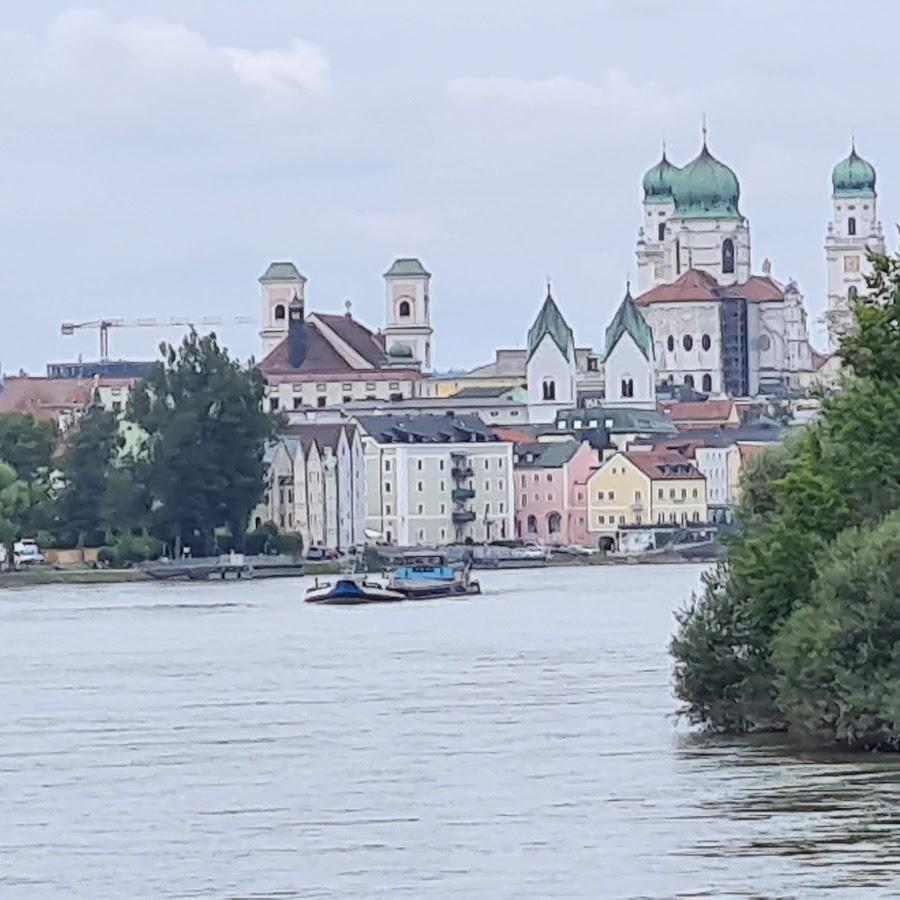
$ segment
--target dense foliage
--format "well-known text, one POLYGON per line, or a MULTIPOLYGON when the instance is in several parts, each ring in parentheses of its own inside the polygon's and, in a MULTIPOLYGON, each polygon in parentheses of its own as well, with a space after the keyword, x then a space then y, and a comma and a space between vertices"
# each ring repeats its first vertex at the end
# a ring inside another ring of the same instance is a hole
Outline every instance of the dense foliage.
POLYGON ((154 518, 159 535, 173 542, 177 550, 187 542, 195 555, 214 550, 216 528, 226 527, 240 548, 251 511, 264 493, 264 448, 277 432, 281 419, 263 410, 264 382, 257 368, 240 366, 218 343, 214 335, 201 337, 192 331, 177 350, 165 344, 162 349, 164 358, 133 391, 127 416, 147 433, 145 482, 154 502, 154 518))
MULTIPOLYGON (((106 546, 102 560, 120 566, 160 556, 166 546, 176 555, 184 542, 195 556, 221 549, 243 548, 249 515, 264 492, 263 450, 281 424, 281 419, 263 411, 264 383, 257 369, 234 362, 212 335, 201 337, 192 332, 177 350, 165 344, 162 360, 133 392, 126 422, 95 404, 80 418, 77 427, 59 436, 54 428, 23 414, 0 415, 0 542, 7 546, 22 537, 37 538, 42 547, 106 546)), ((278 534, 255 535, 252 545, 288 551, 299 548, 299 536, 278 534)))
POLYGON ((825 401, 820 418, 784 447, 764 453, 745 473, 743 496, 737 515, 739 530, 726 562, 706 580, 703 591, 679 617, 679 629, 672 643, 677 692, 690 719, 722 731, 786 729, 860 746, 895 746, 888 724, 893 713, 888 685, 900 690, 900 660, 867 650, 870 635, 900 595, 900 579, 885 580, 900 533, 890 514, 900 508, 900 259, 878 256, 868 295, 855 309, 856 327, 840 349, 850 376, 843 394, 825 401), (879 565, 866 579, 858 580, 863 567, 876 560, 879 565), (824 658, 836 641, 844 656, 824 658), (844 603, 843 616, 835 612, 844 603))

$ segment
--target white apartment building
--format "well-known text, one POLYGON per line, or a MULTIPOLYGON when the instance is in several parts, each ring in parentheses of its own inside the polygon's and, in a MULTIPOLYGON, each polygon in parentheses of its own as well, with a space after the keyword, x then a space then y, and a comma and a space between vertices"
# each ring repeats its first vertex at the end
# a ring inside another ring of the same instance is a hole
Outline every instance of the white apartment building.
POLYGON ((350 425, 309 424, 293 427, 269 448, 267 456, 267 488, 264 500, 254 512, 252 524, 257 527, 268 521, 282 529, 299 533, 306 548, 318 546, 334 549, 344 549, 365 544, 365 464, 362 440, 358 429, 350 425))
POLYGON ((513 443, 498 440, 476 415, 358 416, 356 422, 361 430, 366 464, 366 527, 388 543, 403 546, 427 545, 431 546, 471 541, 476 543, 514 537, 513 443))

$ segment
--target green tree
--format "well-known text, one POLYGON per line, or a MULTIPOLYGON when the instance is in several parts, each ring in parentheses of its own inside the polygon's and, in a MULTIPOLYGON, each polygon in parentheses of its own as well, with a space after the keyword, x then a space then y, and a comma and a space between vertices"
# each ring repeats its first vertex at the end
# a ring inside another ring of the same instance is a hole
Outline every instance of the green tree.
POLYGON ((0 414, 0 458, 13 467, 18 478, 30 481, 50 469, 52 457, 57 445, 56 427, 50 422, 37 422, 31 415, 20 413, 0 414))
POLYGON ((0 459, 0 542, 8 549, 11 560, 12 544, 19 538, 34 535, 39 529, 49 524, 52 511, 52 503, 45 482, 39 480, 28 482, 18 477, 13 466, 0 459))
POLYGON ((728 562, 682 614, 671 648, 675 658, 676 692, 690 718, 716 728, 733 731, 790 727, 797 706, 788 704, 772 653, 786 624, 812 606, 817 575, 846 529, 871 527, 900 506, 900 260, 874 256, 875 274, 870 281, 871 293, 855 307, 857 327, 842 344, 842 356, 853 374, 842 394, 824 401, 820 419, 776 455, 767 452, 759 466, 749 468, 744 481, 744 501, 738 515, 738 534, 729 549, 728 562))
POLYGON ((778 701, 792 730, 804 735, 842 743, 861 749, 900 749, 900 512, 894 512, 873 529, 847 529, 830 549, 813 588, 813 601, 795 610, 774 639, 772 656, 777 670, 778 701))
POLYGON ((60 461, 60 469, 65 483, 58 499, 58 514, 63 528, 74 534, 78 548, 84 548, 86 540, 104 530, 104 504, 111 463, 118 445, 118 425, 116 416, 95 405, 81 418, 71 440, 60 461))
POLYGON ((213 548, 215 528, 228 527, 240 547, 251 511, 264 491, 263 451, 281 424, 281 418, 262 411, 266 385, 258 369, 235 362, 212 335, 201 337, 192 331, 177 350, 168 344, 161 347, 163 358, 132 394, 128 416, 147 433, 148 485, 154 501, 154 514, 165 534, 175 540, 177 550, 185 540, 206 552, 213 548))

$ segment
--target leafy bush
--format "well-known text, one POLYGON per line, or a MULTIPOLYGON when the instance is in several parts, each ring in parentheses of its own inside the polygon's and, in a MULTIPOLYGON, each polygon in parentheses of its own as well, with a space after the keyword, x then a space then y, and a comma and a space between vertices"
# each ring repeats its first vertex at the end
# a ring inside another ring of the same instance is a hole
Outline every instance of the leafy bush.
POLYGON ((812 602, 794 611, 773 641, 773 659, 777 672, 778 703, 794 731, 859 748, 900 749, 900 512, 895 512, 873 529, 849 529, 834 543, 814 585, 812 602))
POLYGON ((101 548, 97 559, 114 567, 123 568, 136 563, 158 559, 162 554, 164 547, 160 541, 152 537, 144 537, 128 536, 117 540, 114 544, 101 548))
POLYGON ((893 656, 894 631, 887 625, 900 611, 892 592, 900 574, 894 553, 900 542, 900 523, 891 514, 900 507, 900 257, 875 257, 869 295, 856 308, 856 329, 842 344, 841 354, 854 376, 842 394, 824 401, 820 418, 784 448, 764 453, 744 471, 736 534, 730 542, 728 562, 707 580, 700 595, 679 615, 679 629, 670 647, 675 660, 675 689, 689 719, 726 732, 789 728, 858 746, 900 748, 893 722, 900 721, 900 673, 893 656))

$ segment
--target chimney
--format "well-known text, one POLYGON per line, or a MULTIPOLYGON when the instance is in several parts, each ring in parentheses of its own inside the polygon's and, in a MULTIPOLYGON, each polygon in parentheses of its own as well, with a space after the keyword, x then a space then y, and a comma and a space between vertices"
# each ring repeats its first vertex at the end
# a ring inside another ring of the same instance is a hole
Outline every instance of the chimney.
POLYGON ((294 368, 300 368, 306 356, 306 348, 304 314, 304 306, 296 291, 290 304, 289 309, 288 348, 290 365, 294 368))

